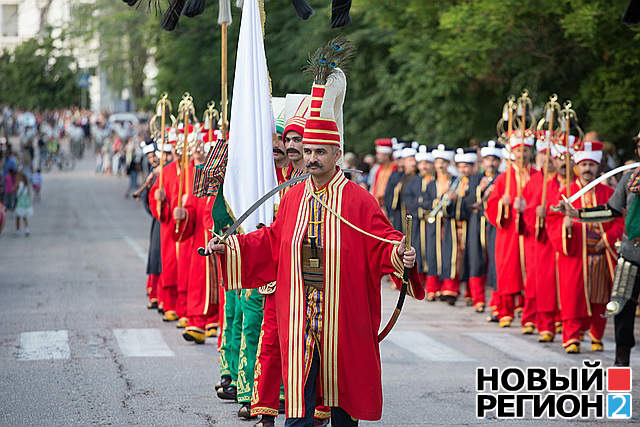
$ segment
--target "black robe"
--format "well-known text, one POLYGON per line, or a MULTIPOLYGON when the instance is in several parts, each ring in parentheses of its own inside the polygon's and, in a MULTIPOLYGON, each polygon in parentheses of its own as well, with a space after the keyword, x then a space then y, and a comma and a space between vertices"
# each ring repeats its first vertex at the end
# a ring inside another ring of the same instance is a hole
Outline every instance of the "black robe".
POLYGON ((401 200, 402 184, 405 177, 404 173, 396 170, 392 172, 387 183, 384 195, 384 205, 387 216, 393 227, 404 234, 403 225, 402 202, 401 200))
POLYGON ((412 245, 416 250, 416 262, 419 273, 428 274, 427 241, 427 217, 428 211, 423 208, 427 187, 431 177, 424 178, 416 174, 407 184, 403 192, 403 199, 409 213, 413 216, 412 237, 412 245))
MULTIPOLYGON (((142 193, 141 196, 145 209, 152 219, 150 231, 150 238, 146 274, 161 274, 162 270, 161 257, 161 247, 160 224, 153 216, 149 205, 148 190, 145 189, 142 193)), ((155 183, 155 178, 152 184, 155 183)))
MULTIPOLYGON (((465 253, 465 270, 467 278, 487 276, 487 285, 492 286, 495 290, 496 282, 495 259, 495 246, 496 228, 487 219, 484 213, 484 204, 481 204, 479 212, 471 211, 468 222, 467 235, 467 250, 465 253)), ((478 186, 484 175, 479 174, 472 177, 475 187, 471 195, 469 203, 474 204, 482 201, 483 194, 478 186)))
MULTIPOLYGON (((455 203, 447 203, 445 207, 437 214, 433 223, 427 225, 427 252, 428 276, 436 276, 441 280, 456 278, 457 247, 456 222, 456 214, 461 211, 458 208, 458 201, 455 203)), ((425 197, 420 205, 425 211, 429 212, 440 202, 442 194, 437 193, 436 178, 427 185, 425 197)), ((450 186, 455 178, 449 177, 450 186)))

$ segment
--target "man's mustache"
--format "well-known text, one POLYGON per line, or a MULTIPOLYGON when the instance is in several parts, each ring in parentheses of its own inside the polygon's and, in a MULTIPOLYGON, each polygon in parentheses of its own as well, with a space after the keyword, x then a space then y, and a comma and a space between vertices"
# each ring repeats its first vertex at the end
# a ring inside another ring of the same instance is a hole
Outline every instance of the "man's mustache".
POLYGON ((287 151, 285 152, 290 153, 295 153, 300 154, 302 153, 298 150, 294 148, 289 148, 285 150, 287 151))
POLYGON ((318 162, 310 162, 306 164, 306 168, 308 169, 312 167, 322 168, 322 165, 318 162))
POLYGON ((277 148, 273 148, 273 152, 274 154, 278 154, 285 155, 285 154, 281 149, 277 148))

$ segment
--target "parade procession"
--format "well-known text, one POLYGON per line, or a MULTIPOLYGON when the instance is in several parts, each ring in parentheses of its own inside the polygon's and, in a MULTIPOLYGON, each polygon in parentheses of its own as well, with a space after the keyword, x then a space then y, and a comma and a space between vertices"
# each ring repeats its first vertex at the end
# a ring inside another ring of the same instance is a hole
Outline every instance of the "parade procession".
MULTIPOLYGON (((68 90, 83 105, 63 107, 63 83, 58 82, 59 100, 34 101, 20 94, 17 83, 0 83, 0 165, 3 169, 0 203, 0 291, 6 327, 0 334, 1 425, 242 425, 253 426, 462 425, 516 419, 539 425, 598 424, 614 419, 638 423, 639 355, 634 345, 640 308, 640 111, 631 78, 614 86, 638 67, 608 63, 627 54, 612 41, 597 59, 603 69, 580 59, 607 41, 593 42, 600 1, 543 6, 549 10, 517 37, 510 27, 524 23, 528 12, 502 11, 508 2, 395 2, 356 0, 269 2, 262 0, 127 0, 105 3, 97 0, 70 13, 115 43, 100 49, 98 69, 78 60, 77 88, 68 90), (556 40, 542 21, 563 14, 563 37, 578 40, 539 50, 534 44, 556 40), (121 43, 128 54, 114 60, 121 43)), ((605 21, 639 50, 640 1, 606 3, 619 14, 605 21)), ((56 16, 57 0, 50 0, 40 11, 40 40, 57 41, 43 17, 56 16)), ((9 18, 10 8, 0 4, 0 20, 8 29, 26 2, 9 18)), ((20 45, 0 58, 17 65, 20 45)), ((0 78, 9 82, 11 69, 0 61, 0 78)), ((27 55, 38 56, 48 46, 43 41, 27 55)))

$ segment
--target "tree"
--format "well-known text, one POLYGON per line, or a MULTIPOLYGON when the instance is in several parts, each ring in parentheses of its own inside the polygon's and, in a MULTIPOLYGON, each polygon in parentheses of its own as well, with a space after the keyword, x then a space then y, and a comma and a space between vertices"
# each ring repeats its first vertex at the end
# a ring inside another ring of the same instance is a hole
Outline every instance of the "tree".
POLYGON ((51 35, 52 30, 48 29, 43 37, 30 39, 15 48, 13 52, 4 51, 0 57, 0 102, 27 109, 42 109, 62 107, 79 104, 80 98, 80 90, 77 86, 77 79, 79 74, 76 59, 65 54, 58 48, 59 42, 65 38, 64 34, 55 40, 51 35))
POLYGON ((106 73, 108 86, 118 92, 129 88, 135 105, 142 107, 148 107, 144 105, 147 94, 144 85, 146 77, 144 69, 150 58, 150 51, 156 43, 156 32, 152 30, 156 20, 155 15, 148 15, 140 10, 128 8, 124 3, 111 0, 96 0, 91 3, 81 3, 74 8, 69 31, 74 37, 83 41, 86 46, 94 46, 99 59, 99 67, 106 73))

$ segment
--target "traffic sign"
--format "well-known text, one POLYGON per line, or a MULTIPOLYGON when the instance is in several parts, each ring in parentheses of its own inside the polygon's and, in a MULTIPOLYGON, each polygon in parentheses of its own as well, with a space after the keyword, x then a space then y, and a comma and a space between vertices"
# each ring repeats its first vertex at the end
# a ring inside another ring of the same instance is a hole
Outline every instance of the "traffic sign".
POLYGON ((89 87, 89 83, 90 75, 88 74, 81 74, 78 76, 77 83, 78 87, 81 88, 87 88, 89 87))

